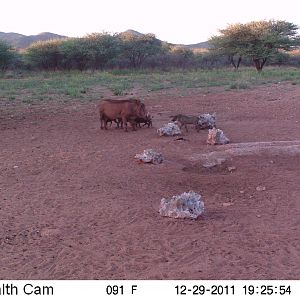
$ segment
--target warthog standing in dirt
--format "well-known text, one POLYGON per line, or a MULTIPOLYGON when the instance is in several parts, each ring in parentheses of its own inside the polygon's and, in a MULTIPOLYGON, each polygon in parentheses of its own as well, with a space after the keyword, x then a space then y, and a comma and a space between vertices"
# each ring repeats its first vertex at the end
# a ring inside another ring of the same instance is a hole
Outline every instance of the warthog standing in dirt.
POLYGON ((131 126, 132 126, 133 130, 136 130, 136 123, 135 118, 146 118, 146 109, 144 104, 140 100, 136 99, 125 99, 119 100, 105 99, 100 102, 99 107, 99 113, 100 119, 101 129, 107 129, 107 122, 115 120, 121 120, 124 127, 125 131, 127 131, 127 122, 130 122, 131 126))
POLYGON ((197 125, 198 121, 199 118, 196 116, 189 116, 181 114, 177 114, 179 115, 171 116, 173 122, 177 121, 180 125, 180 129, 181 129, 183 125, 188 133, 187 124, 189 124, 195 125, 195 127, 197 130, 198 131, 197 125))

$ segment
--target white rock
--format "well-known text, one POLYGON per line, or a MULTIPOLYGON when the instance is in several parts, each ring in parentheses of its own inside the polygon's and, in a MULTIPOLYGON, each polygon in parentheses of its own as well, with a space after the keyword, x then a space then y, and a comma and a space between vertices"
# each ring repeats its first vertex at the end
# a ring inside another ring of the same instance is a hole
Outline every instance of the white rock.
POLYGON ((256 189, 256 191, 265 191, 266 189, 266 187, 264 186, 257 186, 256 189))
POLYGON ((222 130, 214 128, 212 129, 210 129, 208 135, 207 144, 214 145, 219 145, 228 144, 230 141, 224 134, 222 130))
POLYGON ((196 126, 197 129, 210 129, 215 127, 216 125, 216 113, 211 114, 207 113, 205 114, 203 114, 198 117, 198 122, 196 126))
POLYGON ((168 199, 163 198, 161 201, 159 211, 160 215, 175 218, 184 218, 195 219, 199 217, 204 211, 204 203, 201 199, 201 195, 198 194, 193 191, 189 191, 188 193, 186 192, 180 195, 173 196, 172 198, 168 199))
POLYGON ((143 162, 148 163, 159 164, 163 162, 163 158, 162 154, 157 152, 152 149, 145 149, 142 154, 136 154, 135 157, 136 158, 143 162))
POLYGON ((159 136, 169 136, 180 135, 181 133, 181 131, 178 125, 173 122, 172 122, 165 124, 165 125, 157 130, 159 136))

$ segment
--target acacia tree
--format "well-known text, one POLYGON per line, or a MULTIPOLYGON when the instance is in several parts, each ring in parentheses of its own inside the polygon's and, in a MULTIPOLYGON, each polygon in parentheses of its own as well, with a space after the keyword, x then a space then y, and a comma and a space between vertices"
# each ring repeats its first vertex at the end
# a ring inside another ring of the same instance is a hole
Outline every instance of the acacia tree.
POLYGON ((123 56, 129 59, 131 67, 136 68, 140 68, 142 64, 146 58, 153 55, 158 54, 162 51, 162 45, 161 41, 156 38, 154 34, 137 34, 132 33, 128 32, 122 34, 119 36, 122 42, 122 52, 123 56))
POLYGON ((14 56, 13 52, 12 51, 12 47, 3 41, 0 41, 0 69, 1 71, 5 71, 9 66, 14 56))
POLYGON ((86 43, 88 51, 90 67, 93 69, 103 69, 108 62, 117 56, 120 50, 119 40, 116 36, 105 33, 95 33, 88 35, 84 38, 84 42, 86 43))
POLYGON ((171 49, 172 58, 172 62, 176 67, 185 68, 188 66, 193 63, 194 58, 194 54, 192 50, 187 48, 176 46, 171 49))
POLYGON ((61 65, 62 55, 60 51, 60 47, 64 41, 62 40, 50 40, 46 41, 39 41, 32 44, 26 51, 26 58, 30 65, 39 69, 50 70, 54 70, 60 68, 61 65))
POLYGON ((277 21, 272 20, 268 21, 257 21, 244 24, 236 24, 228 26, 225 30, 220 30, 221 35, 217 36, 214 36, 209 40, 213 47, 211 51, 217 51, 220 53, 228 55, 231 62, 237 69, 242 58, 243 57, 247 57, 251 58, 258 72, 260 72, 263 68, 267 60, 277 55, 281 51, 290 51, 296 48, 299 44, 300 39, 297 35, 298 26, 292 23, 284 21, 277 21), (236 64, 234 62, 234 57, 238 57, 238 60, 236 64))
POLYGON ((90 61, 90 55, 88 45, 85 40, 84 38, 70 38, 63 42, 60 47, 60 51, 62 55, 62 64, 63 68, 68 70, 73 69, 78 69, 81 71, 85 70, 88 66, 90 61))
POLYGON ((210 38, 209 43, 212 47, 210 50, 214 54, 227 56, 229 61, 236 71, 239 67, 242 60, 242 54, 240 50, 241 44, 241 24, 236 24, 234 25, 230 25, 227 29, 219 30, 221 34, 220 36, 214 36, 210 38))

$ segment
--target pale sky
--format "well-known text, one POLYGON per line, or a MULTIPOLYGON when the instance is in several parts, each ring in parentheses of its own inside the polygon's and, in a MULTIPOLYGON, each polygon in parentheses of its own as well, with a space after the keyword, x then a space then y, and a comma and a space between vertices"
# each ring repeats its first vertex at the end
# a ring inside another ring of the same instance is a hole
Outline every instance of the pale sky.
POLYGON ((173 43, 191 44, 205 41, 211 36, 218 33, 218 29, 224 28, 229 24, 246 22, 265 19, 285 20, 300 25, 300 0, 294 0, 222 0, 148 0, 65 0, 0 0, 1 15, 0 20, 0 32, 14 32, 26 35, 33 35, 43 32, 50 32, 63 35, 79 37, 89 33, 106 31, 112 33, 122 32, 128 29, 133 29, 143 33, 154 33, 159 39, 173 43))

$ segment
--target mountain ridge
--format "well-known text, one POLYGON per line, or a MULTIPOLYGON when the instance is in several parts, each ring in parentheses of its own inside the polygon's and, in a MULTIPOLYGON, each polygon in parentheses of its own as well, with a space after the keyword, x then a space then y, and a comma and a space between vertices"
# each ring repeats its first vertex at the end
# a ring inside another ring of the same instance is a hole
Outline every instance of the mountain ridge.
POLYGON ((28 47, 33 43, 39 41, 44 41, 54 39, 64 39, 68 37, 56 34, 49 32, 43 32, 36 35, 31 35, 27 36, 22 34, 11 32, 7 33, 3 32, 0 32, 0 40, 3 40, 12 46, 19 50, 24 49, 28 47))

